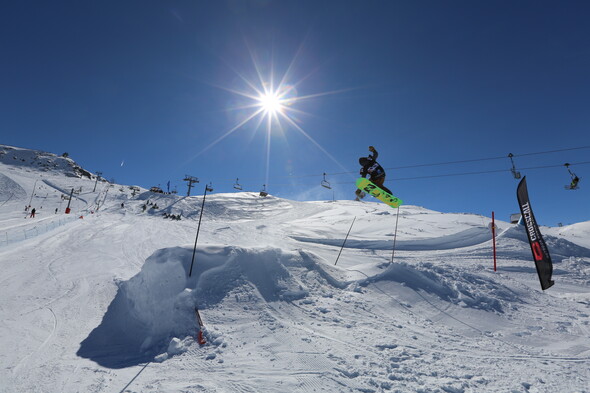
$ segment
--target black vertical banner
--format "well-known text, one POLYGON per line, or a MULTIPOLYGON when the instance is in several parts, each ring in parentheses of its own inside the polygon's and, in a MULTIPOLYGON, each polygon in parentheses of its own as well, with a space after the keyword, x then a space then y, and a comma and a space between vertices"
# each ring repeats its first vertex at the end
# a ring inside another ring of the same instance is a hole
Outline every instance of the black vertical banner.
POLYGON ((543 290, 550 288, 555 282, 551 280, 553 269, 551 258, 548 249, 539 229, 530 204, 525 176, 520 182, 517 189, 517 196, 524 223, 528 237, 541 286, 543 290))

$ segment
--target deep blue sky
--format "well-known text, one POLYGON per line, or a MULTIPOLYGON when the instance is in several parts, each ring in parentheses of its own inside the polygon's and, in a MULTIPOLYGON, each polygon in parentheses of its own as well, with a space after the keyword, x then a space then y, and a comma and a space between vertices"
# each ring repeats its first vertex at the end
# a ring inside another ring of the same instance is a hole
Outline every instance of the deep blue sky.
MULTIPOLYGON (((216 192, 230 192, 237 177, 245 190, 259 191, 266 182, 269 193, 293 199, 352 199, 359 156, 368 154, 367 146, 375 145, 384 168, 498 157, 507 158, 458 164, 389 169, 386 185, 407 203, 442 211, 495 214, 505 220, 518 209, 508 153, 514 153, 517 168, 556 166, 552 168, 521 170, 527 176, 533 209, 540 223, 550 225, 590 220, 590 148, 526 156, 522 154, 590 146, 590 24, 590 3, 583 1, 348 1, 293 0, 143 1, 17 1, 5 3, 0 14, 0 143, 58 153, 66 152, 84 167, 123 184, 166 187, 168 180, 183 194, 187 190, 182 178, 188 174, 213 183, 216 192), (254 102, 235 92, 254 93, 245 80, 260 88, 258 73, 268 82, 272 72, 276 86, 284 75, 286 83, 295 87, 291 94, 302 99, 290 105, 290 116, 300 129, 282 121, 283 128, 273 126, 268 154, 266 125, 255 119, 219 140, 256 109, 243 107, 254 102), (564 163, 587 162, 570 168, 582 178, 580 191, 566 191, 563 186, 570 180, 564 163), (503 169, 507 171, 463 176, 423 177, 503 169), (318 187, 325 171, 334 191, 318 187)), ((202 193, 202 182, 193 193, 202 193)))

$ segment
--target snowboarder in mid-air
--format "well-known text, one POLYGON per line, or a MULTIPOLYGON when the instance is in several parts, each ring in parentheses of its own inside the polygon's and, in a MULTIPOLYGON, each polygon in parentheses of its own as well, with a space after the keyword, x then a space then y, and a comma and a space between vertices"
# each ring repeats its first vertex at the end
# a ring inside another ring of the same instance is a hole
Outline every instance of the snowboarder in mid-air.
MULTIPOLYGON (((376 150, 373 146, 369 146, 369 151, 371 152, 368 157, 363 157, 359 158, 359 164, 361 165, 360 174, 365 179, 368 173, 369 177, 370 175, 369 180, 384 191, 390 194, 393 194, 388 188, 383 185, 386 175, 385 171, 380 164, 378 164, 376 160, 378 156, 378 152, 376 150)), ((361 189, 357 189, 355 193, 357 196, 356 201, 364 198, 365 194, 361 189)))

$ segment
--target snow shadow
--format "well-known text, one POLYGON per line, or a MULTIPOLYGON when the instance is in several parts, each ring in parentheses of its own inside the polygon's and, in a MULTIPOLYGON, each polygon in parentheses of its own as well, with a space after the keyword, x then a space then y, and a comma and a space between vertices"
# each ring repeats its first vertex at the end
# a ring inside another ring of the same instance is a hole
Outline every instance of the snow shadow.
POLYGON ((16 182, 9 177, 1 173, 0 174, 0 202, 4 202, 10 200, 14 200, 25 199, 27 195, 26 191, 16 182))
POLYGON ((173 338, 194 336, 197 328, 194 310, 196 304, 202 311, 219 303, 230 293, 255 293, 263 301, 293 300, 305 297, 308 293, 289 273, 287 266, 304 266, 304 262, 298 253, 289 253, 274 248, 247 248, 216 246, 208 246, 197 250, 192 276, 188 278, 192 256, 192 247, 178 247, 159 250, 147 259, 140 272, 129 280, 118 283, 118 292, 108 308, 100 324, 81 343, 77 355, 94 361, 104 367, 118 369, 140 364, 153 359, 164 352, 173 338))

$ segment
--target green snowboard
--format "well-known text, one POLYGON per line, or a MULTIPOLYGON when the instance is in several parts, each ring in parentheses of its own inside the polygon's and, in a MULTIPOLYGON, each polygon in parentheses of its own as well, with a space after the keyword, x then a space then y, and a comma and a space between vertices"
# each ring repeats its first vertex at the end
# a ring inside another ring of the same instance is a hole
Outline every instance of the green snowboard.
POLYGON ((365 178, 359 178, 356 182, 357 188, 364 191, 383 202, 392 207, 397 208, 404 202, 398 198, 393 196, 380 188, 369 180, 365 178))

